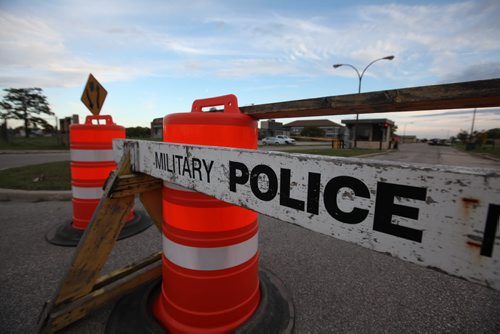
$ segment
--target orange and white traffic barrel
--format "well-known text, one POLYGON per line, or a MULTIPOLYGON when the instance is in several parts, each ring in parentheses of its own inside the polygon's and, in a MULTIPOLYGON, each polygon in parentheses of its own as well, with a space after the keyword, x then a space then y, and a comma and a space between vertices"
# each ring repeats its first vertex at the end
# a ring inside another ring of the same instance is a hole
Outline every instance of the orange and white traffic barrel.
MULTIPOLYGON (((103 194, 103 186, 108 176, 117 166, 113 157, 112 140, 125 138, 125 128, 114 123, 110 115, 87 116, 85 124, 74 124, 70 126, 71 170, 72 199, 73 215, 71 224, 66 223, 47 234, 47 240, 55 245, 72 246, 77 245, 93 214, 103 194)), ((150 226, 152 222, 141 213, 130 211, 128 220, 119 237, 123 238, 136 234, 150 226)))
MULTIPOLYGON (((165 183, 163 190, 163 276, 162 291, 153 307, 155 317, 171 332, 227 332, 239 326, 252 316, 260 301, 258 266, 258 232, 257 213, 172 184, 165 183)), ((257 122, 253 118, 240 113, 235 95, 229 95, 221 97, 194 101, 192 112, 172 114, 164 117, 164 141, 171 143, 217 146, 251 149, 257 149, 257 122), (224 105, 224 112, 202 112, 202 107, 224 105)))
MULTIPOLYGON (((163 191, 163 232, 162 281, 143 286, 117 303, 107 323, 106 333, 136 332, 141 333, 260 333, 264 332, 279 333, 291 333, 294 323, 294 312, 292 299, 283 284, 273 273, 259 268, 258 233, 257 214, 250 210, 233 205, 165 181, 163 191)), ((257 121, 241 113, 234 94, 220 97, 194 101, 192 112, 168 115, 164 119, 164 141, 171 143, 218 146, 247 149, 257 149, 257 121), (202 112, 202 108, 224 105, 224 112, 202 112)))

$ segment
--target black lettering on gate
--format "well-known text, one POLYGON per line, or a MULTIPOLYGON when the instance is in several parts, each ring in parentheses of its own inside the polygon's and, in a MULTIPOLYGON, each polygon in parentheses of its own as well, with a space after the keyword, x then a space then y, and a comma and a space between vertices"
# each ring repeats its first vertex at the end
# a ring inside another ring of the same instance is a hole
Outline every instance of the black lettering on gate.
POLYGON ((297 210, 304 211, 304 207, 305 205, 304 201, 298 200, 290 197, 291 186, 290 182, 291 177, 291 173, 290 169, 286 169, 282 168, 280 174, 280 205, 295 209, 297 210))
POLYGON ((419 209, 417 208, 398 204, 394 204, 394 197, 401 197, 425 201, 427 188, 409 186, 382 182, 378 182, 373 226, 373 230, 385 233, 398 237, 418 242, 422 242, 422 231, 404 226, 400 225, 392 224, 392 216, 395 215, 412 219, 418 220, 419 209))
POLYGON ((345 212, 340 210, 337 203, 338 192, 342 188, 349 188, 354 191, 355 196, 366 198, 370 198, 369 190, 363 182, 355 178, 347 176, 339 176, 334 178, 333 178, 326 184, 324 192, 324 202, 327 212, 335 219, 348 224, 357 224, 362 222, 367 216, 369 212, 368 210, 355 207, 351 212, 345 212))
POLYGON ((496 236, 496 232, 498 227, 500 215, 500 205, 490 204, 488 210, 484 233, 483 238, 480 255, 490 257, 492 256, 494 244, 496 236))
POLYGON ((233 161, 229 161, 229 190, 232 192, 236 192, 236 184, 240 184, 242 185, 246 183, 248 181, 249 177, 249 173, 248 169, 246 165, 242 163, 233 161), (241 171, 241 175, 237 176, 237 171, 241 171))
POLYGON ((318 215, 319 211, 319 207, 320 189, 321 174, 309 172, 308 175, 308 181, 307 204, 307 212, 318 215))
POLYGON ((258 198, 264 201, 269 201, 273 199, 276 195, 278 190, 278 182, 277 177, 275 173, 271 167, 264 165, 258 165, 252 169, 250 176, 250 181, 251 189, 254 195, 258 198), (268 189, 264 192, 259 189, 258 184, 258 179, 261 174, 267 175, 268 181, 268 189))

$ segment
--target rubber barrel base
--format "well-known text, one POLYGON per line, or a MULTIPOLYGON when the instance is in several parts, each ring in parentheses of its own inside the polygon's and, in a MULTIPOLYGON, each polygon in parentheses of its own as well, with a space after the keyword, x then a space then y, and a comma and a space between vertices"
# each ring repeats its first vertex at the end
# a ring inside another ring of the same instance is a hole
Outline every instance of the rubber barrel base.
MULTIPOLYGON (((237 334, 258 333, 292 333, 294 325, 295 314, 293 301, 291 295, 286 288, 281 280, 274 274, 267 270, 261 268, 259 275, 261 295, 261 300, 257 309, 251 318, 244 324, 232 332, 237 334)), ((117 302, 107 322, 105 333, 108 334, 159 334, 170 333, 153 317, 152 305, 154 300, 160 292, 161 286, 161 280, 157 280, 152 283, 146 284, 140 287, 130 294, 124 297, 117 302)))
MULTIPOLYGON (((73 247, 77 246, 85 230, 77 229, 73 227, 71 221, 66 221, 64 223, 54 227, 47 233, 45 237, 48 242, 54 245, 60 246, 73 247)), ((149 228, 153 223, 149 216, 143 212, 134 210, 134 218, 126 222, 119 235, 118 240, 127 238, 137 234, 149 228)))

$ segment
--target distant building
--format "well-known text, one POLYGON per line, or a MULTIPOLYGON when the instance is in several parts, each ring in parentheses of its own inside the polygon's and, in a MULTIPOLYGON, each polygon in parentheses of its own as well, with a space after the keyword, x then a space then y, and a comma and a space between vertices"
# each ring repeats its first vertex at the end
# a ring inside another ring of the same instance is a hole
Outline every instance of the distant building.
POLYGON ((151 125, 151 137, 154 138, 163 138, 163 118, 156 118, 150 123, 151 125))
POLYGON ((291 136, 300 136, 303 129, 307 127, 316 127, 322 129, 325 133, 324 137, 329 138, 338 138, 342 136, 344 127, 341 125, 329 120, 325 119, 320 119, 316 120, 302 120, 294 121, 290 123, 284 125, 285 128, 289 129, 291 136))
POLYGON ((403 135, 405 136, 400 136, 401 142, 402 143, 416 143, 417 141, 417 139, 415 135, 403 135))
POLYGON ((267 121, 261 121, 260 123, 259 134, 259 138, 270 137, 278 135, 289 135, 288 129, 284 128, 283 123, 279 122, 277 122, 274 120, 269 120, 267 121))
POLYGON ((378 149, 388 149, 392 147, 391 129, 395 123, 391 120, 383 118, 385 119, 364 119, 356 121, 357 120, 342 120, 341 122, 346 125, 349 131, 349 138, 354 144, 354 133, 356 133, 357 148, 378 149))

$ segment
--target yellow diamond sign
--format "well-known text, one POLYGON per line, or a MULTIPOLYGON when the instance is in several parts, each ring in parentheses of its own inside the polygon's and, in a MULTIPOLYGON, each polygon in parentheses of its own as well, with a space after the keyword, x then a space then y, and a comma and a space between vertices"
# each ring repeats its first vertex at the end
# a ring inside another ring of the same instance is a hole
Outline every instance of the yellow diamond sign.
POLYGON ((99 115, 101 109, 105 99, 107 95, 107 91, 104 88, 96 79, 92 74, 89 74, 89 77, 83 93, 81 99, 85 106, 89 109, 91 113, 95 115, 99 115))

